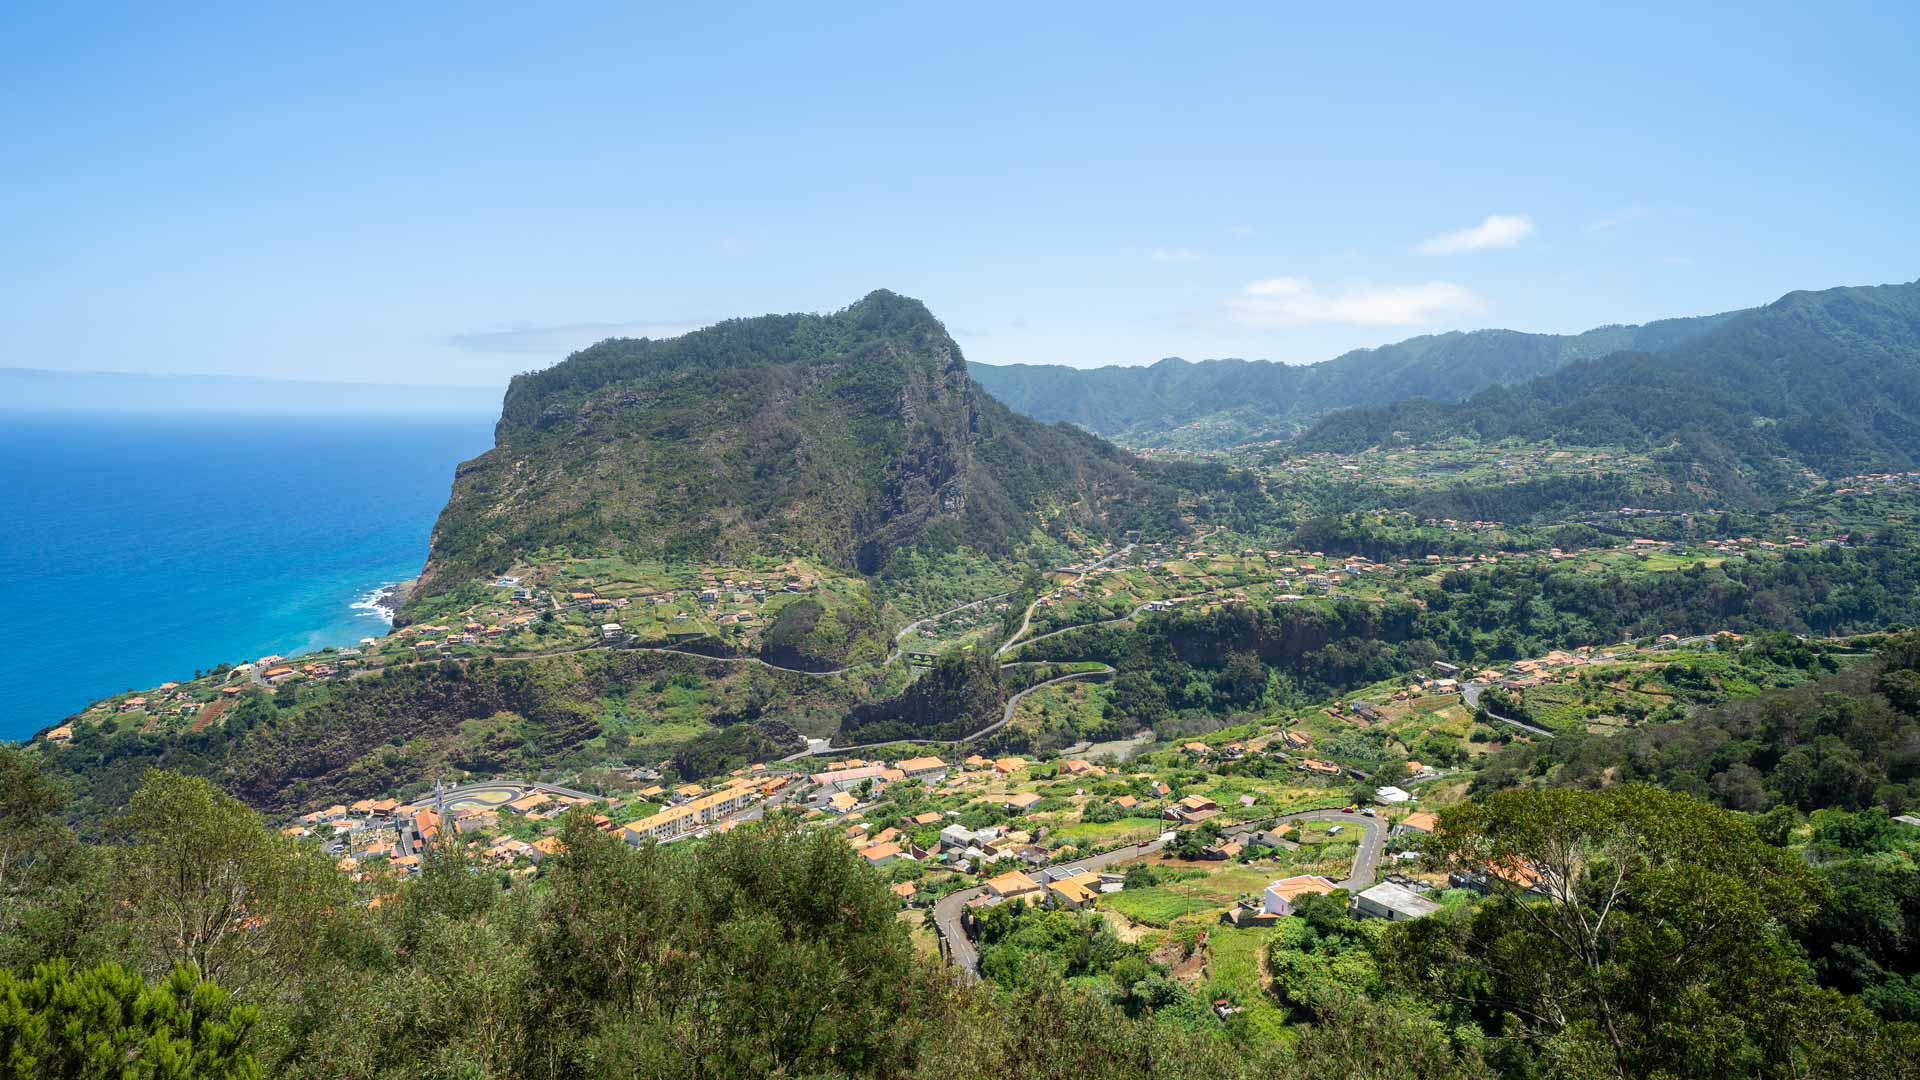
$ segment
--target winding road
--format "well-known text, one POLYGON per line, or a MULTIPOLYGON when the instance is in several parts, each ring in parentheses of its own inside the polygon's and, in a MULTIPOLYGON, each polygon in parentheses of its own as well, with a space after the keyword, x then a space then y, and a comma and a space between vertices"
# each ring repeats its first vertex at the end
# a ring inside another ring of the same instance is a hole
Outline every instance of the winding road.
POLYGON ((908 738, 839 747, 827 746, 811 747, 779 759, 778 763, 792 762, 808 756, 820 756, 904 744, 961 746, 975 741, 997 730, 1011 720, 1019 702, 1028 695, 1045 687, 1075 679, 1111 677, 1116 669, 1102 663, 1101 668, 1072 672, 1042 681, 1013 695, 1008 699, 1000 719, 973 732, 955 739, 918 739, 908 738))
POLYGON ((1551 739, 1555 733, 1543 728, 1496 714, 1489 710, 1483 710, 1479 704, 1481 695, 1486 688, 1484 684, 1473 682, 1462 683, 1461 694, 1464 704, 1478 712, 1484 711, 1490 719, 1505 723, 1551 739))
MULTIPOLYGON (((1012 636, 995 651, 994 655, 996 659, 1023 643, 1022 639, 1030 628, 1032 614, 1041 598, 1037 596, 1023 612, 1021 625, 1012 636)), ((1098 560, 1085 566, 1074 579, 1076 584, 1092 572, 1131 552, 1137 545, 1129 543, 1098 560)))
MULTIPOLYGON (((1386 823, 1377 818, 1325 809, 1286 813, 1259 823, 1248 823, 1227 829, 1224 835, 1240 840, 1284 823, 1322 821, 1361 828, 1362 835, 1349 876, 1338 885, 1354 893, 1375 883, 1387 833, 1386 823)), ((931 917, 943 945, 943 951, 962 979, 978 978, 978 951, 964 929, 963 920, 967 903, 985 892, 985 886, 976 886, 944 895, 932 908, 931 917)), ((1093 856, 1051 863, 1050 867, 1072 866, 1096 871, 1151 855, 1167 845, 1164 837, 1093 856)))

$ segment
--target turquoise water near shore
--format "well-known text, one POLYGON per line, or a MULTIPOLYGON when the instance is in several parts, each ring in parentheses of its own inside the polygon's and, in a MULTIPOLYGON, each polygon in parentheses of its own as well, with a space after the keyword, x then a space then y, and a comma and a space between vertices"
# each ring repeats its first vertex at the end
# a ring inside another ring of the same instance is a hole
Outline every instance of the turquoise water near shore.
POLYGON ((351 643, 386 630, 386 620, 360 602, 383 584, 412 577, 424 561, 431 526, 450 489, 455 465, 491 446, 493 416, 364 417, 54 414, 0 413, 0 739, 22 739, 101 696, 181 677, 214 664, 351 643))

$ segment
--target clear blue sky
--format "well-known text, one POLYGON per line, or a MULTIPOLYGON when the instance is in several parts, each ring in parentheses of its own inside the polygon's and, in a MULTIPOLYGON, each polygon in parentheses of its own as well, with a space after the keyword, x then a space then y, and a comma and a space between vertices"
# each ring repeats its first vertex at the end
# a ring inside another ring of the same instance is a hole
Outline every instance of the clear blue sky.
POLYGON ((253 3, 10 11, 0 50, 0 366, 269 375, 421 383, 493 384, 609 333, 669 333, 729 315, 837 308, 880 286, 926 299, 976 362, 1142 363, 1167 355, 1313 360, 1430 330, 1489 326, 1557 331, 1758 304, 1789 290, 1920 277, 1917 6, 1787 3, 1706 9, 1449 5, 1052 5, 675 5, 321 6, 296 14, 253 3))

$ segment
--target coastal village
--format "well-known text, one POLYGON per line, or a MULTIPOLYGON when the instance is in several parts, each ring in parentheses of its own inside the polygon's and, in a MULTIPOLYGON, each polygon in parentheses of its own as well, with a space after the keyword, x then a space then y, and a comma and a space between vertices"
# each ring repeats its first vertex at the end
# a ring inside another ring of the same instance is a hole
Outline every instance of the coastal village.
MULTIPOLYGON (((1397 920, 1423 917, 1488 886, 1424 868, 1418 848, 1445 806, 1464 798, 1469 759, 1513 739, 1551 738, 1552 730, 1503 720, 1466 703, 1476 691, 1500 688, 1518 700, 1575 689, 1612 688, 1618 697, 1665 692, 1644 682, 1677 665, 1730 675, 1738 669, 1741 638, 1725 633, 1698 640, 1567 650, 1468 672, 1448 663, 1299 712, 1171 743, 1144 738, 1091 753, 989 756, 963 746, 889 745, 854 757, 829 752, 746 766, 714 778, 674 778, 664 762, 624 768, 589 791, 546 782, 487 779, 436 787, 406 800, 389 797, 316 807, 284 823, 284 835, 323 845, 362 887, 365 903, 379 905, 441 845, 454 845, 504 879, 533 878, 559 848, 564 816, 581 814, 593 828, 632 846, 689 842, 763 818, 784 816, 847 845, 886 882, 920 946, 964 968, 976 963, 972 926, 984 910, 1009 903, 1092 912, 1130 941, 1206 939, 1203 960, 1261 938, 1305 896, 1342 890, 1355 917, 1397 920)), ((1194 985, 1238 969, 1209 961, 1187 968, 1194 985)), ((1616 723, 1632 723, 1630 702, 1617 702, 1616 723)), ((1531 888, 1522 867, 1512 883, 1531 888)))
MULTIPOLYGON (((1507 742, 1620 729, 1671 715, 1702 696, 1753 693, 1797 677, 1746 655, 1737 633, 1581 645, 1491 666, 1434 661, 1428 669, 1196 736, 1162 739, 1145 730, 1125 739, 1063 746, 1028 737, 1064 709, 1098 709, 1106 690, 1096 678, 1041 686, 1014 696, 1002 736, 836 750, 818 739, 805 752, 711 776, 678 776, 670 760, 625 761, 583 776, 524 778, 452 775, 355 800, 305 808, 279 824, 286 838, 322 846, 359 885, 362 902, 379 907, 438 853, 452 849, 506 881, 539 878, 570 814, 630 846, 685 843, 767 817, 787 818, 847 845, 886 882, 920 947, 968 970, 977 964, 973 927, 985 911, 1011 903, 1095 913, 1124 940, 1180 947, 1175 973, 1196 986, 1244 983, 1246 1008, 1271 1010, 1244 958, 1306 897, 1341 891, 1356 917, 1417 919, 1487 887, 1424 868, 1418 848, 1446 806, 1463 798, 1473 761, 1507 742)), ((788 604, 850 602, 860 580, 803 558, 732 567, 677 568, 604 557, 531 563, 446 599, 429 618, 347 646, 298 657, 267 655, 103 700, 38 736, 56 746, 103 731, 207 730, 246 694, 273 696, 413 665, 642 647, 751 659, 788 604)), ((1248 604, 1384 603, 1440 576, 1532 562, 1656 572, 1851 542, 1849 534, 1803 530, 1694 540, 1671 530, 1669 516, 1622 507, 1606 516, 1604 542, 1566 550, 1498 522, 1380 514, 1375 523, 1441 542, 1436 553, 1388 559, 1259 545, 1220 529, 1177 543, 1127 543, 1051 569, 1012 640, 1001 644, 1012 582, 901 627, 890 653, 857 662, 906 680, 922 660, 953 649, 993 649, 1004 664, 1022 664, 1022 648, 1078 627, 1151 618, 1157 612, 1248 604)), ((1861 479, 1855 489, 1899 486, 1892 477, 1861 479)))

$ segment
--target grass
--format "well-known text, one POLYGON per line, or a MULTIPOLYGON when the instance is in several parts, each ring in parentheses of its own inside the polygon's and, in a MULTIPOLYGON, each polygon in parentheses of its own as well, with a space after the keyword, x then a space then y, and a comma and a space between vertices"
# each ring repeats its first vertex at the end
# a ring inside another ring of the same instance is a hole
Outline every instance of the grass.
POLYGON ((1258 927, 1237 929, 1224 926, 1210 933, 1209 944, 1212 982, 1216 992, 1230 992, 1235 1000, 1245 1008, 1243 1015, 1251 1035, 1260 1041, 1292 1039, 1293 1033, 1286 1023, 1286 1013, 1267 992, 1266 979, 1261 972, 1261 958, 1280 932, 1276 927, 1258 927))
POLYGON ((1052 834, 1057 839, 1076 846, 1103 845, 1133 839, 1142 839, 1157 836, 1165 826, 1158 819, 1129 817, 1110 822, 1096 823, 1081 822, 1056 828, 1052 834))
POLYGON ((1168 927, 1180 918, 1214 909, 1221 905, 1208 900, 1189 895, 1170 886, 1154 886, 1126 890, 1106 896, 1100 902, 1137 923, 1160 928, 1168 927))

